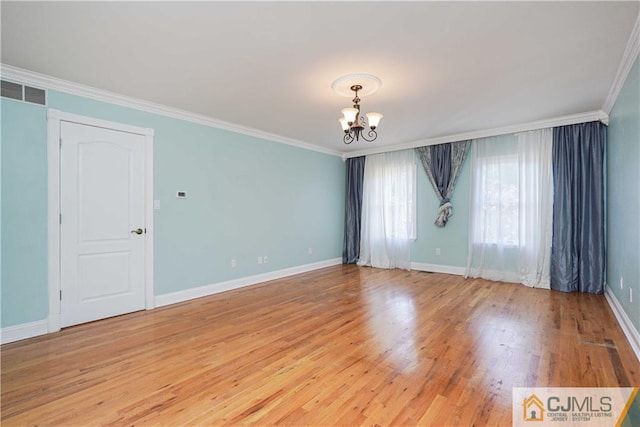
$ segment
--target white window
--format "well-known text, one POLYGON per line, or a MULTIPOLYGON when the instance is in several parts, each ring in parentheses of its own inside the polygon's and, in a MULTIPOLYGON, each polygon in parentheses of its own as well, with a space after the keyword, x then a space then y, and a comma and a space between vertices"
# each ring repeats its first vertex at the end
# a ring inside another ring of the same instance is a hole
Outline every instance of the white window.
POLYGON ((520 200, 518 158, 518 154, 505 154, 503 155, 494 155, 480 156, 476 158, 476 178, 478 185, 478 190, 482 192, 482 197, 476 198, 477 204, 474 211, 478 214, 479 227, 474 227, 473 242, 477 244, 502 244, 515 247, 519 242, 519 206, 520 200))
POLYGON ((551 128, 517 134, 474 140, 472 144, 471 167, 471 189, 469 247, 466 275, 494 280, 517 282, 536 287, 549 287, 549 272, 553 194, 551 157, 552 139, 551 128))
POLYGON ((398 164, 374 170, 368 175, 367 188, 375 193, 370 199, 372 208, 370 213, 371 221, 381 224, 379 239, 387 238, 382 232, 395 239, 416 239, 415 213, 416 197, 415 193, 416 171, 416 164, 398 164))
POLYGON ((411 240, 416 238, 416 165, 413 150, 400 151, 368 156, 365 163, 362 213, 360 265, 368 265, 384 268, 410 268, 410 248, 411 240))

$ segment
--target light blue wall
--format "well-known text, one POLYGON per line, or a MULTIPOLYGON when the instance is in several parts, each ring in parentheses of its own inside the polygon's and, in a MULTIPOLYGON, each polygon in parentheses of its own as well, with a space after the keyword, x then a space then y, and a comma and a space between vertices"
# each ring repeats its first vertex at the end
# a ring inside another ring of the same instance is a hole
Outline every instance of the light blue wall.
POLYGON ((46 108, 3 99, 0 99, 2 128, 1 132, 2 170, 2 214, 1 221, 2 237, 1 310, 0 325, 5 326, 29 322, 46 318, 47 314, 47 290, 46 286, 47 270, 46 231, 47 227, 46 136, 46 108))
POLYGON ((638 331, 640 331, 640 59, 637 59, 610 114, 608 131, 607 158, 607 283, 638 331), (633 293, 633 302, 629 302, 629 288, 633 293), (619 286, 621 276, 624 280, 623 289, 619 286))
POLYGON ((466 266, 468 247, 468 237, 470 177, 470 156, 467 156, 460 175, 451 201, 453 206, 454 214, 443 228, 437 227, 434 223, 439 207, 439 201, 422 165, 418 159, 417 230, 417 239, 412 246, 412 262, 435 264, 445 266, 462 267, 466 266), (440 256, 435 255, 436 248, 440 248, 441 252, 440 256))
MULTIPOLYGON (((49 107, 66 112, 154 129, 154 199, 160 200, 162 208, 154 213, 155 294, 159 295, 295 266, 341 257, 344 208, 344 188, 345 166, 340 158, 278 143, 58 92, 49 91, 49 107), (257 265, 257 256, 269 256, 269 264, 257 265), (175 199, 177 190, 188 192, 188 199, 175 199), (237 259, 238 268, 231 268, 231 259, 237 259)), ((2 277, 2 327, 43 319, 47 317, 46 250, 46 109, 3 99, 2 158, 2 246, 3 268, 2 277), (26 235, 19 230, 29 229, 26 235)))
MULTIPOLYGON (((161 209, 155 212, 155 294, 159 295, 341 256, 344 203, 344 164, 339 158, 260 139, 53 91, 49 91, 49 106, 67 112, 154 129, 154 198, 161 200, 161 209), (177 200, 174 195, 177 190, 188 191, 188 200, 177 200), (269 264, 257 265, 256 257, 269 255, 269 264), (238 260, 238 268, 230 268, 231 259, 238 260), (308 254, 308 247, 314 247, 313 255, 308 254)), ((2 99, 1 204, 1 327, 45 319, 47 314, 46 259, 46 108, 2 99)), ((640 67, 637 61, 610 116, 608 151, 608 282, 637 328, 640 329, 640 214, 640 67), (634 302, 628 303, 628 286, 633 288, 634 302), (624 291, 618 287, 619 277, 624 277, 624 291)), ((454 215, 444 229, 433 224, 438 208, 438 201, 422 167, 418 164, 418 237, 412 247, 412 261, 447 266, 464 267, 466 263, 469 211, 470 161, 467 157, 453 197, 454 215), (441 248, 441 256, 435 256, 435 248, 441 248)))

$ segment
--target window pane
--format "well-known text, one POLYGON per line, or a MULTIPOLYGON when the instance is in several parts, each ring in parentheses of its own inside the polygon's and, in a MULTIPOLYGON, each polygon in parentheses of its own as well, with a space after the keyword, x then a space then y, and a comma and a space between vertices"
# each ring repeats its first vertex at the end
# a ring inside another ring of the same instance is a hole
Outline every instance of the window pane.
POLYGON ((484 183, 485 192, 481 209, 484 220, 484 229, 477 229, 474 238, 474 242, 490 244, 502 243, 508 245, 518 245, 519 200, 518 181, 519 177, 518 168, 518 155, 504 155, 502 156, 493 156, 479 159, 483 163, 479 164, 480 176, 484 183))

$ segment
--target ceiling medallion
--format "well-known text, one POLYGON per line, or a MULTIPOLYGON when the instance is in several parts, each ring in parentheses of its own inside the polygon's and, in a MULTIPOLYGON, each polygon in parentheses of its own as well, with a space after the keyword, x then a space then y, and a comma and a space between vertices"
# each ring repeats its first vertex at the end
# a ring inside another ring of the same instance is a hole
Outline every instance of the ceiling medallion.
POLYGON ((343 142, 350 145, 354 140, 357 141, 361 138, 366 141, 371 142, 377 138, 377 134, 376 129, 383 115, 375 112, 366 113, 366 119, 360 115, 360 100, 359 95, 363 96, 372 94, 379 88, 382 83, 378 77, 367 74, 351 74, 339 78, 334 81, 331 86, 338 94, 349 97, 354 96, 352 100, 354 106, 342 109, 343 118, 338 119, 344 132, 343 142), (364 132, 367 122, 369 126, 368 132, 364 132))

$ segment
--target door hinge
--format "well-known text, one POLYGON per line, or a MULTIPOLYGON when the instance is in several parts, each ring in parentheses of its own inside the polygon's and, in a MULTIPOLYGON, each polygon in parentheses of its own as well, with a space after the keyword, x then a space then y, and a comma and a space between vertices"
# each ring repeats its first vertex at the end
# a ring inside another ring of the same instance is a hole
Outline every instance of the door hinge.
POLYGON ((62 139, 60 136, 59 141, 59 148, 63 147, 62 146, 62 139))
POLYGON ((62 290, 60 290, 59 293, 59 299, 62 300, 62 290))
POLYGON ((59 223, 61 226, 62 222, 62 215, 60 212, 59 217, 59 223))

